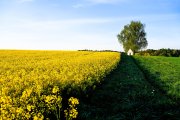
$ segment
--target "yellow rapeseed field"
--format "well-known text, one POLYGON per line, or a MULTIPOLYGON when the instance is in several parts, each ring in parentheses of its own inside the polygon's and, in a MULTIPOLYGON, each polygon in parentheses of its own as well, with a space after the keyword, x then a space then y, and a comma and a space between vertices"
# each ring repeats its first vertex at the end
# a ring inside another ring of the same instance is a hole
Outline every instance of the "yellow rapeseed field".
MULTIPOLYGON (((48 114, 54 114, 59 120, 62 112, 62 91, 65 89, 70 92, 73 90, 82 91, 86 91, 86 88, 94 85, 100 83, 103 78, 115 68, 120 60, 120 54, 116 52, 104 52, 70 51, 39 51, 17 50, 0 50, 0 114, 0 120, 23 119, 30 119, 39 120, 43 119, 48 118, 48 114)), ((76 118, 78 113, 76 106, 79 102, 77 98, 71 97, 69 100, 69 107, 64 112, 64 116, 68 119, 76 118)))

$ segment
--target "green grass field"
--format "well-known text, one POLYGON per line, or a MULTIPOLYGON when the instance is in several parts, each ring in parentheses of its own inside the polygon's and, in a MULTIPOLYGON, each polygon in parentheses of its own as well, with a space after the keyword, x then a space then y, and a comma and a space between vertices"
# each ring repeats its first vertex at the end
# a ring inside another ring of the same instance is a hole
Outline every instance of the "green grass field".
POLYGON ((134 56, 135 59, 137 63, 150 81, 151 82, 165 92, 172 97, 176 99, 180 98, 180 57, 166 57, 152 56, 146 57, 138 56, 134 56))
MULTIPOLYGON (((81 100, 79 108, 79 114, 78 119, 81 120, 180 120, 180 105, 178 101, 173 99, 159 89, 159 86, 154 85, 149 81, 144 73, 139 66, 140 62, 139 60, 138 65, 133 58, 122 54, 121 61, 118 66, 116 70, 112 71, 114 72, 108 76, 102 85, 97 88, 85 101, 81 100)), ((175 61, 179 59, 177 57, 175 61)), ((141 59, 139 57, 137 60, 141 59)))

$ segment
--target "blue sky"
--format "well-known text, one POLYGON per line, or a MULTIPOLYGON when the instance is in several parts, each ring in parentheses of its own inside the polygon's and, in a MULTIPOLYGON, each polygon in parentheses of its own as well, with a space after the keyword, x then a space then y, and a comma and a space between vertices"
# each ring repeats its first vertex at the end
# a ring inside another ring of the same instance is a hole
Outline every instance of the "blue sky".
POLYGON ((0 49, 40 49, 63 50, 91 49, 95 49, 99 50, 106 49, 122 51, 123 47, 119 44, 116 35, 122 30, 124 25, 129 24, 132 20, 136 21, 140 21, 146 25, 145 30, 147 34, 147 39, 149 44, 147 48, 152 49, 169 48, 180 49, 180 0, 0 0, 0 49))

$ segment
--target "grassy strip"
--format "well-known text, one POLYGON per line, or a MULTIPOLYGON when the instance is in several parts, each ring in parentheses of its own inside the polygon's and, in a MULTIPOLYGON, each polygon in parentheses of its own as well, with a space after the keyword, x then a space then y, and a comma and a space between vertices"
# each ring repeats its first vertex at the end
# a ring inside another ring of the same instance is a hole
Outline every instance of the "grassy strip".
POLYGON ((81 120, 136 120, 140 120, 144 119, 148 120, 153 119, 153 120, 166 119, 176 120, 180 119, 180 114, 179 107, 180 107, 177 103, 170 99, 165 95, 164 95, 155 88, 148 83, 140 69, 138 68, 131 57, 122 54, 121 62, 111 75, 108 76, 102 86, 98 87, 93 93, 91 97, 89 97, 87 101, 80 100, 79 113, 78 119, 81 120))
POLYGON ((179 69, 180 71, 180 66, 179 61, 180 63, 180 58, 170 57, 149 56, 148 57, 136 56, 134 56, 134 57, 136 62, 140 68, 141 69, 145 72, 144 73, 147 77, 150 82, 161 89, 163 91, 172 98, 177 100, 178 102, 178 98, 180 101, 180 74, 179 69))

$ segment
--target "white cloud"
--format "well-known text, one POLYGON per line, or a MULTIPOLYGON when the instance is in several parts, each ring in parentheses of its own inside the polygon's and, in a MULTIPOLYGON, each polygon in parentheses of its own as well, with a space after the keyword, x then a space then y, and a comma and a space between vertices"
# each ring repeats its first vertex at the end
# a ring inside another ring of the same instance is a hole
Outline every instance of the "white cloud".
POLYGON ((93 6, 99 4, 115 4, 121 2, 126 2, 129 0, 82 0, 81 3, 78 3, 71 6, 74 8, 81 8, 93 6))
POLYGON ((109 18, 82 18, 80 19, 69 19, 50 21, 36 21, 20 20, 16 20, 16 23, 20 23, 18 24, 13 24, 14 27, 24 28, 28 28, 45 29, 58 29, 62 28, 61 29, 77 26, 89 25, 94 24, 103 24, 111 22, 115 21, 114 20, 109 18))
POLYGON ((144 23, 147 24, 146 30, 149 43, 149 48, 160 48, 164 46, 169 45, 172 49, 174 44, 179 47, 178 41, 180 28, 175 26, 170 26, 166 29, 167 26, 162 23, 157 23, 158 21, 163 22, 163 20, 167 20, 169 18, 176 19, 176 15, 170 15, 151 15, 131 17, 131 16, 124 17, 104 18, 92 18, 70 19, 58 20, 44 21, 46 20, 40 21, 32 21, 24 19, 7 19, 10 21, 4 20, 0 20, 0 48, 7 48, 38 49, 110 49, 119 50, 121 47, 117 41, 116 35, 121 29, 125 24, 129 24, 130 21, 135 19, 140 20, 144 23), (165 45, 160 41, 164 40, 168 41, 169 37, 175 42, 170 46, 170 42, 166 42, 166 45, 165 45), (170 34, 169 29, 171 32, 170 34))
POLYGON ((33 2, 35 0, 16 0, 17 2, 22 3, 29 2, 33 2))
POLYGON ((6 23, 4 21, 4 25, 0 28, 0 48, 11 49, 69 49, 73 50, 78 49, 114 49, 118 50, 117 44, 112 41, 116 42, 116 38, 115 34, 113 37, 110 33, 96 30, 99 29, 95 27, 105 25, 112 21, 109 19, 95 18, 97 19, 91 18, 83 18, 81 19, 57 20, 55 21, 40 21, 18 20, 12 20, 11 24, 9 24, 10 21, 6 23), (86 31, 86 27, 90 28, 89 27, 89 25, 94 28, 94 26, 96 29, 92 30, 86 31), (115 46, 116 48, 113 47, 115 46))
POLYGON ((81 8, 85 6, 84 4, 76 4, 71 7, 75 8, 81 8))
POLYGON ((104 4, 115 3, 124 1, 126 0, 85 0, 92 3, 100 4, 104 4))

